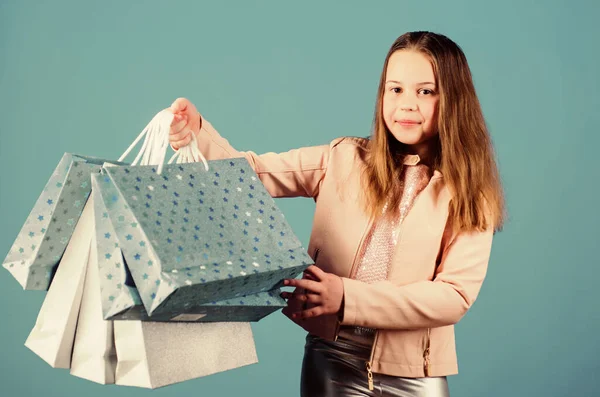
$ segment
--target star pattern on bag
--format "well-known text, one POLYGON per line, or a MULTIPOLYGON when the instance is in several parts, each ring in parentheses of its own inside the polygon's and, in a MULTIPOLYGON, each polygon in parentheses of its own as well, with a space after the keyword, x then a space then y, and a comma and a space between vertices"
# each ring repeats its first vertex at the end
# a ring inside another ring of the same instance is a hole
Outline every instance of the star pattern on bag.
POLYGON ((4 261, 3 266, 11 270, 20 283, 27 289, 48 289, 51 277, 64 252, 91 191, 90 180, 91 175, 100 171, 101 165, 88 162, 84 159, 69 153, 65 153, 43 189, 4 261), (50 242, 50 235, 54 241, 61 243, 58 245, 50 242), (23 267, 29 268, 27 272, 23 272, 23 267))
POLYGON ((206 173, 201 164, 165 165, 160 176, 152 166, 127 167, 110 167, 104 170, 106 175, 97 179, 101 187, 101 195, 119 241, 128 267, 146 309, 153 312, 169 297, 160 310, 168 310, 177 306, 182 307, 191 296, 199 304, 217 297, 217 301, 229 298, 227 291, 233 289, 250 294, 272 289, 280 279, 296 277, 311 261, 280 211, 245 159, 211 161, 214 172, 206 173), (179 288, 183 293, 172 295, 179 288), (204 283, 204 288, 195 288, 204 283))
MULTIPOLYGON (((102 196, 98 189, 94 189, 93 194, 93 199, 95 219, 94 221, 96 238, 94 239, 95 243, 91 248, 97 250, 98 266, 99 275, 101 282, 101 290, 102 312, 104 318, 109 318, 135 305, 136 297, 131 288, 123 288, 127 278, 126 269, 122 254, 120 250, 117 234, 114 229, 102 196)), ((92 186, 97 187, 99 178, 105 180, 101 175, 93 176, 92 186)))

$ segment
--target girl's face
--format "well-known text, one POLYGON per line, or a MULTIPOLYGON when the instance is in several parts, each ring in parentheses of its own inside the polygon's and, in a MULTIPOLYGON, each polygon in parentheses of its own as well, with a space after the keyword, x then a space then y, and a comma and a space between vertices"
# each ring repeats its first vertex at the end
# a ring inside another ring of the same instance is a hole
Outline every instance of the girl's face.
POLYGON ((436 80, 430 60, 422 53, 409 50, 400 50, 391 55, 386 72, 385 83, 385 90, 383 96, 383 118, 388 129, 398 141, 409 146, 413 152, 421 157, 425 158, 433 138, 438 135, 438 129, 437 118, 439 97, 436 84, 436 80))

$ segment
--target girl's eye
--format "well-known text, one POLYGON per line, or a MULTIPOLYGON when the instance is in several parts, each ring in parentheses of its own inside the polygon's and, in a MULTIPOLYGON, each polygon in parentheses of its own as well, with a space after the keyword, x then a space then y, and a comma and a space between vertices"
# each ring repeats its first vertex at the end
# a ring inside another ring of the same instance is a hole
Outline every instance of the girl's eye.
POLYGON ((401 88, 399 87, 395 87, 391 88, 391 91, 395 93, 399 93, 401 92, 401 88))
POLYGON ((434 94, 433 90, 427 89, 421 89, 419 92, 424 95, 432 95, 434 94))

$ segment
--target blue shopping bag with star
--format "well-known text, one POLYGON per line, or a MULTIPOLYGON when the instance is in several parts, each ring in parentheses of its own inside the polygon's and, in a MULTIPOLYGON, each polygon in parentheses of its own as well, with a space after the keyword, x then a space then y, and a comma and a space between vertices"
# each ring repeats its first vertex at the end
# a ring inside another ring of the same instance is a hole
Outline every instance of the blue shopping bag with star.
MULTIPOLYGON (((153 166, 112 166, 103 168, 101 173, 93 176, 94 189, 105 207, 104 217, 110 220, 119 250, 103 253, 105 260, 118 259, 122 254, 147 314, 151 319, 162 317, 171 319, 179 315, 203 314, 207 309, 203 305, 225 300, 274 290, 282 286, 283 279, 297 277, 312 261, 264 186, 245 158, 208 161, 208 172, 201 163, 170 164, 159 167, 153 166)), ((118 273, 120 278, 116 291, 125 295, 112 295, 116 305, 111 315, 133 304, 134 300, 128 293, 123 282, 125 275, 123 265, 116 272, 117 262, 113 262, 112 278, 118 273)), ((110 239, 113 234, 108 230, 103 236, 110 239)))
POLYGON ((57 266, 65 250, 89 196, 91 192, 90 175, 94 173, 99 173, 106 160, 69 153, 65 153, 53 173, 31 211, 2 264, 26 290, 47 290, 57 266))
MULTIPOLYGON (((92 249, 97 251, 97 264, 92 264, 98 266, 101 291, 102 312, 104 320, 136 320, 161 322, 165 321, 184 322, 255 322, 276 311, 286 306, 286 302, 279 295, 280 289, 218 301, 213 301, 192 307, 192 302, 186 302, 183 307, 187 309, 185 313, 169 312, 156 313, 150 318, 145 309, 123 257, 118 238, 108 214, 108 210, 104 202, 98 185, 99 181, 95 177, 92 181, 92 194, 95 218, 95 236, 92 242, 92 249)), ((109 189, 104 189, 105 194, 110 193, 109 189)), ((119 194, 114 189, 111 194, 119 194)))

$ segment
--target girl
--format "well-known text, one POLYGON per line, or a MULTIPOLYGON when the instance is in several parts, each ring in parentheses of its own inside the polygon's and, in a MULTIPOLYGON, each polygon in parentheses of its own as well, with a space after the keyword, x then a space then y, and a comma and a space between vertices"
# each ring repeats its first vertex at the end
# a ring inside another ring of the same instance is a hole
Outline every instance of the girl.
POLYGON ((454 327, 475 301, 486 273, 494 233, 501 228, 504 218, 503 194, 492 146, 466 58, 459 46, 445 36, 429 32, 410 32, 399 37, 392 45, 386 57, 380 81, 371 138, 339 138, 327 145, 302 148, 279 154, 269 153, 238 152, 202 117, 187 99, 177 99, 170 108, 175 115, 170 132, 170 143, 175 150, 191 142, 191 130, 197 136, 200 150, 210 159, 245 156, 273 197, 312 197, 316 202, 314 222, 308 249, 315 263, 307 269, 302 279, 284 281, 295 291, 281 294, 289 302, 283 313, 307 331, 301 383, 301 396, 449 396, 446 376, 458 373, 454 334, 454 327))

